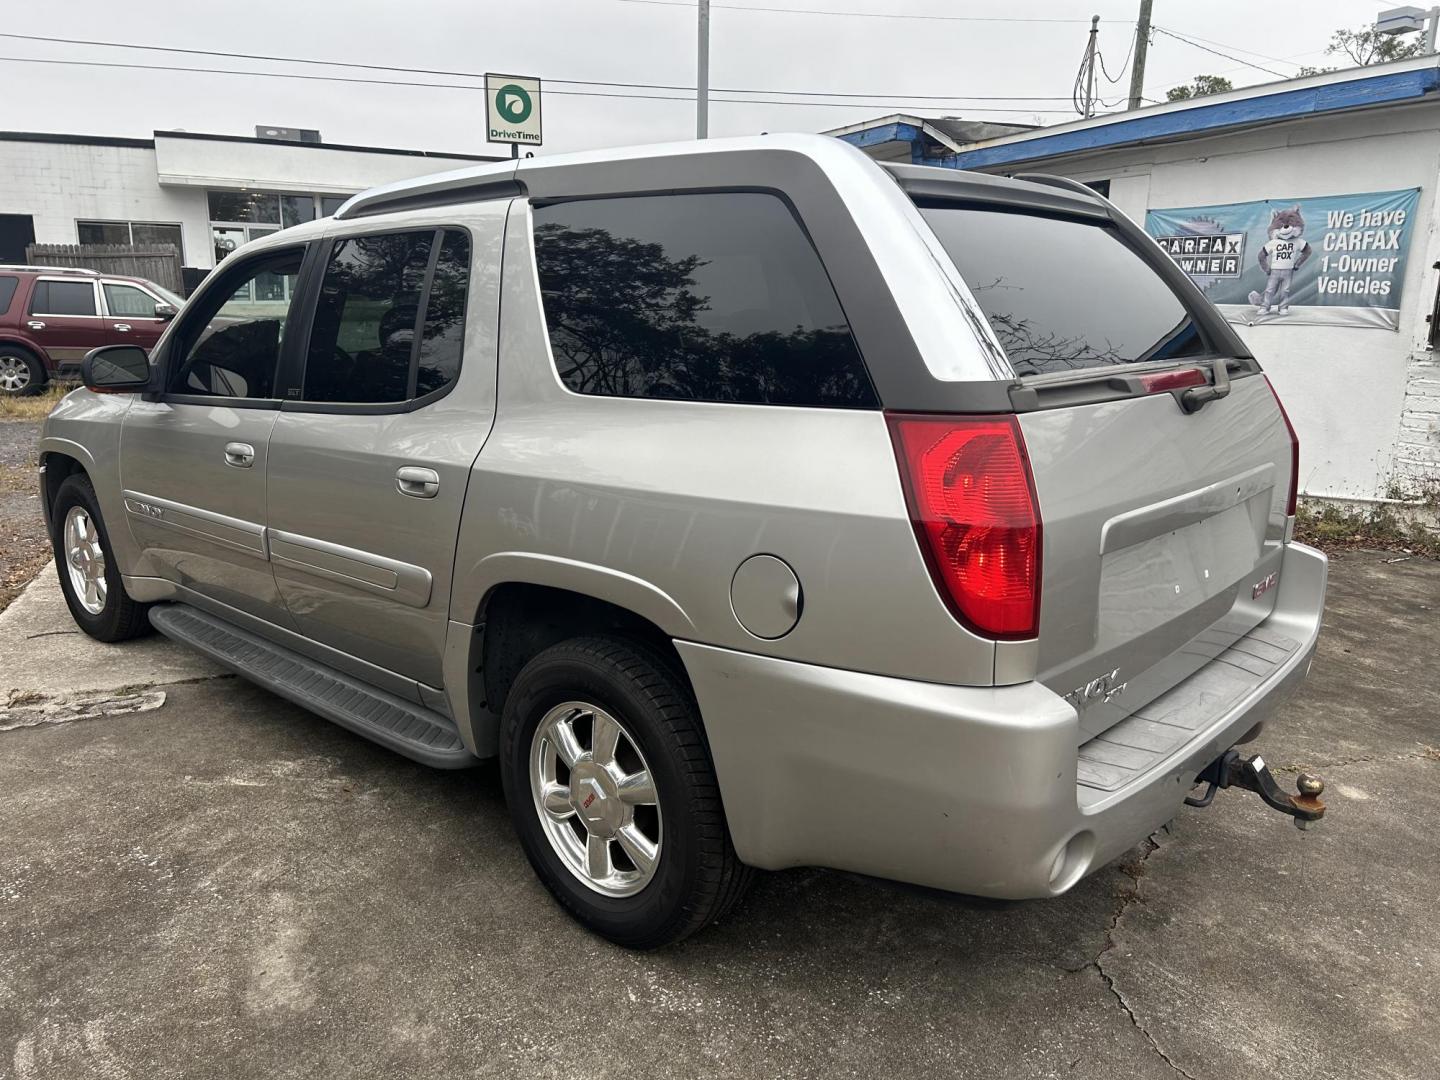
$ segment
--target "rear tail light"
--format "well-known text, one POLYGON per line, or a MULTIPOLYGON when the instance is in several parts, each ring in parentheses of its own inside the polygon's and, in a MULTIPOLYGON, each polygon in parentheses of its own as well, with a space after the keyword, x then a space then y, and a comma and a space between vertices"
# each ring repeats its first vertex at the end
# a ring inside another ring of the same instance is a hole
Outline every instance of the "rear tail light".
POLYGON ((1296 514, 1298 494, 1299 448, 1298 437, 1281 400, 1267 376, 1264 377, 1274 397, 1287 430, 1291 446, 1291 466, 1286 508, 1287 517, 1296 514))
POLYGON ((892 416, 888 417, 913 524, 938 591, 961 622, 983 636, 1002 640, 1037 636, 1040 598, 1041 523, 1035 490, 1018 422, 1013 416, 976 417, 892 416))

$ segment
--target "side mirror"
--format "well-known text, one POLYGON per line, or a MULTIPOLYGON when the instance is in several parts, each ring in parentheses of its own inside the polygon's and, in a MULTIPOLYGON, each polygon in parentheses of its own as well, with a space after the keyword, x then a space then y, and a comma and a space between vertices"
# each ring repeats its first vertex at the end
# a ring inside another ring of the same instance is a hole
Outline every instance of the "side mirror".
POLYGON ((91 350, 82 361, 81 376, 84 386, 93 391, 103 393, 137 393, 153 389, 154 371, 144 350, 133 345, 112 345, 91 350))
POLYGON ((177 310, 174 305, 164 302, 156 302, 154 309, 154 317, 167 321, 174 318, 177 314, 177 310))

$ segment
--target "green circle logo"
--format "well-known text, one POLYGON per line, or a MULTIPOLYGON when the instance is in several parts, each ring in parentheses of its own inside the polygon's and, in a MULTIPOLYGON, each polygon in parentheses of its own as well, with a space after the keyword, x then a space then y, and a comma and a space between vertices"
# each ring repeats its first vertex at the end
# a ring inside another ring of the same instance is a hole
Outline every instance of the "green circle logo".
POLYGON ((523 124, 530 116, 533 108, 532 99, 526 90, 516 84, 507 84, 497 92, 495 102, 497 111, 506 122, 513 125, 523 124))

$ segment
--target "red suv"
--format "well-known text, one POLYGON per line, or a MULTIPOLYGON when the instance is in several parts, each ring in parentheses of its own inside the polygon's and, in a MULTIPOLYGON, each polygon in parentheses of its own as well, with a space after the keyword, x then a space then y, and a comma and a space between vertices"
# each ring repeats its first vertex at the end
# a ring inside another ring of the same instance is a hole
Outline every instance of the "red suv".
POLYGON ((36 392, 57 375, 76 373, 85 353, 101 345, 130 344, 149 350, 158 340, 164 328, 183 302, 178 296, 148 280, 81 269, 0 265, 0 395, 17 396, 36 392))

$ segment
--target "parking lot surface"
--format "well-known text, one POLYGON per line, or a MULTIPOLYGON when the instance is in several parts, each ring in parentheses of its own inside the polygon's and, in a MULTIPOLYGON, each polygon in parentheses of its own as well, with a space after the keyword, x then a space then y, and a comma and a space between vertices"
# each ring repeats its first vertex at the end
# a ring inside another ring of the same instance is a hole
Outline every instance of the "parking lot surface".
POLYGON ((1440 821, 1439 563, 1357 551, 1334 560, 1326 627, 1311 679, 1256 744, 1274 767, 1318 769, 1328 781, 1329 817, 1306 834, 1247 794, 1226 792, 1056 901, 998 904, 810 869, 766 875, 729 921, 667 952, 630 954, 591 936, 564 915, 533 877, 511 833, 494 768, 440 774, 402 760, 160 641, 100 647, 73 630, 49 570, 1 617, 0 714, 0 1079, 118 1077, 482 1076, 505 1077, 1190 1077, 1425 1078, 1440 1060, 1440 939, 1435 932, 1440 821))

